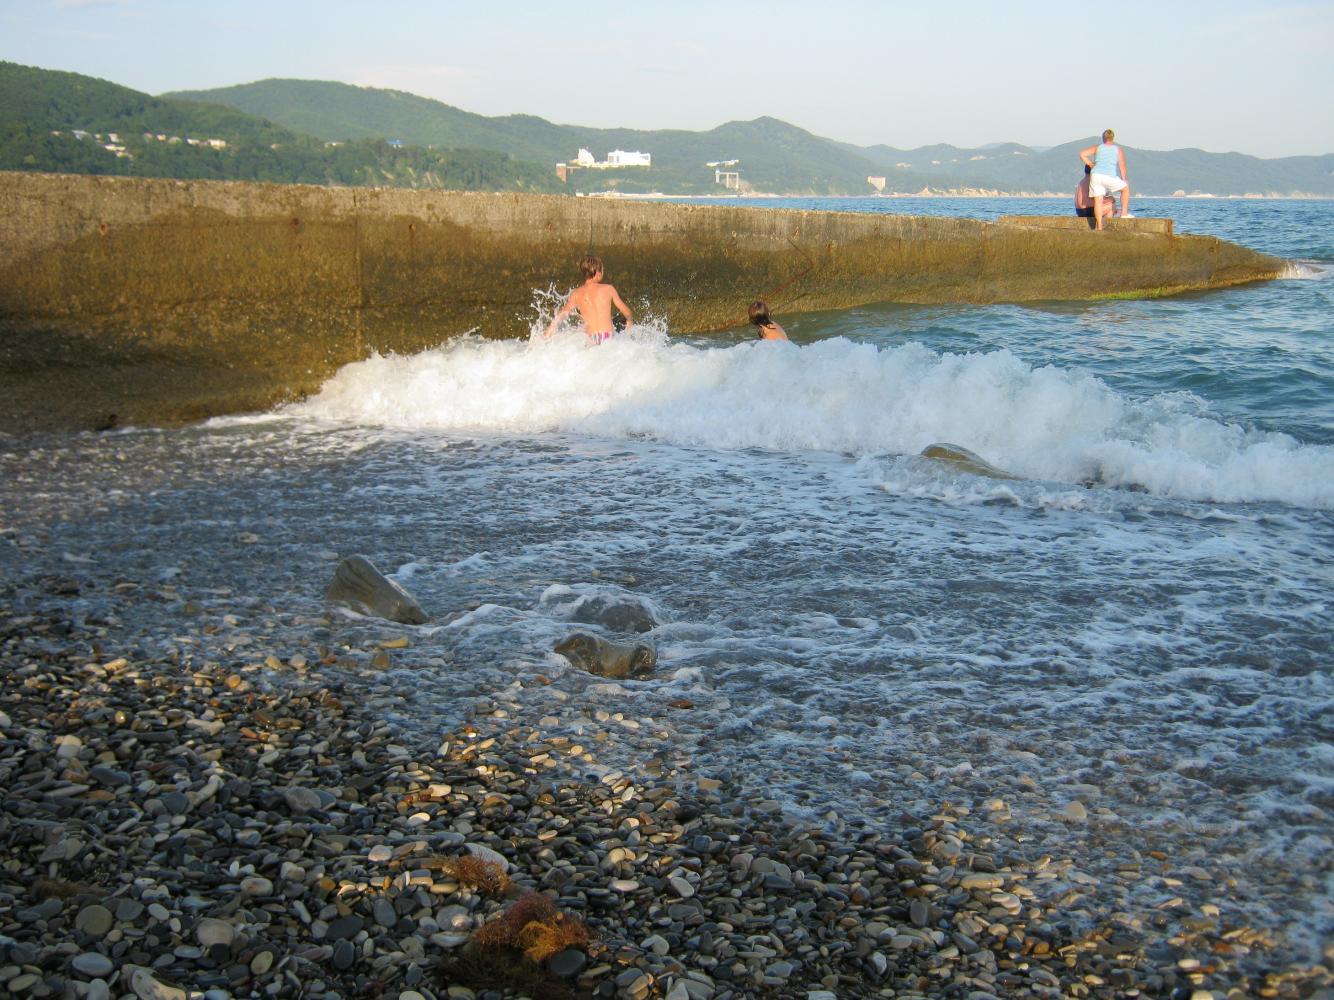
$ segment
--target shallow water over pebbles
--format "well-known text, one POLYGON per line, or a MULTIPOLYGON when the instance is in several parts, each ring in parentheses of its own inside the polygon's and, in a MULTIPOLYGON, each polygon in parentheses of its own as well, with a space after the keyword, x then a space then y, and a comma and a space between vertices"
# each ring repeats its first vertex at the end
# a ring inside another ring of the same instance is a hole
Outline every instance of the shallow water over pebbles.
POLYGON ((1200 919, 1203 905, 1219 906, 1218 931, 1252 926, 1272 934, 1285 961, 1315 961, 1329 930, 1328 558, 1334 529, 1328 514, 1265 504, 1206 505, 1134 492, 976 480, 903 458, 720 450, 556 433, 536 437, 413 433, 323 426, 288 417, 166 432, 140 431, 63 441, 6 456, 5 578, 18 587, 18 605, 59 605, 76 621, 106 624, 128 652, 154 657, 176 648, 192 662, 255 662, 272 684, 300 676, 290 661, 354 675, 388 720, 412 733, 440 732, 467 718, 522 719, 544 732, 598 743, 590 775, 670 765, 687 782, 703 776, 833 831, 891 830, 902 814, 925 815, 951 804, 997 856, 1069 862, 1043 889, 1070 896, 1071 926, 1090 926, 1110 912, 1200 919), (607 682, 573 671, 549 650, 565 634, 581 596, 632 596, 657 613, 658 674, 648 682, 607 682), (414 628, 332 611, 320 599, 338 555, 362 551, 419 598, 433 622, 414 628))

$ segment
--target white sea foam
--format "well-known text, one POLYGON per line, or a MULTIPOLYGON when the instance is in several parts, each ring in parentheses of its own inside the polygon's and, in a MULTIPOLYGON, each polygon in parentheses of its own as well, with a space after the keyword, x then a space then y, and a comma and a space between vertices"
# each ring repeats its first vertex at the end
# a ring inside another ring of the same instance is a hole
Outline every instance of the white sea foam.
MULTIPOLYGON (((1303 507, 1334 508, 1334 447, 1301 444, 1285 434, 1251 430, 1213 417, 1206 401, 1184 392, 1138 400, 1119 394, 1088 373, 1051 366, 1033 367, 1006 350, 976 354, 937 354, 916 343, 885 349, 837 337, 809 345, 752 342, 716 347, 672 341, 661 330, 638 328, 596 347, 575 332, 524 342, 463 338, 415 356, 377 356, 342 369, 316 397, 290 411, 307 418, 412 431, 483 432, 524 435, 564 432, 729 450, 820 451, 859 456, 914 456, 934 441, 960 444, 1014 475, 1056 486, 1090 483, 1147 490, 1155 495, 1224 502, 1277 501, 1303 507)), ((939 468, 918 463, 884 477, 886 489, 929 493, 939 487, 939 468)), ((994 499, 1011 486, 966 486, 957 499, 994 499)), ((1070 506, 1068 490, 1055 490, 1057 505, 1070 506)))
POLYGON ((1334 275, 1334 266, 1327 262, 1303 260, 1291 260, 1286 262, 1286 266, 1280 274, 1281 279, 1294 280, 1325 280, 1334 275))

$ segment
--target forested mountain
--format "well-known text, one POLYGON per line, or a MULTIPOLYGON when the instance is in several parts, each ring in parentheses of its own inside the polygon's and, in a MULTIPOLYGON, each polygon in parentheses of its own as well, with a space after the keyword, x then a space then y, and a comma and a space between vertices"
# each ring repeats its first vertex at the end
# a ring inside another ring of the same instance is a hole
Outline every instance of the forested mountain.
MULTIPOLYGON (((1322 196, 1334 195, 1334 155, 1262 159, 1238 153, 1213 153, 1195 149, 1165 151, 1145 150, 1126 145, 1127 169, 1133 186, 1139 193, 1161 195, 1201 192, 1222 195, 1266 194, 1271 195, 1312 194, 1322 196)), ((1101 140, 1096 135, 1041 151, 1013 143, 978 149, 961 149, 950 146, 931 146, 907 151, 881 145, 864 149, 848 147, 871 158, 892 182, 899 172, 916 178, 924 176, 933 188, 943 184, 993 188, 1006 191, 1063 191, 1077 183, 1081 170, 1078 151, 1101 140)))
POLYGON ((91 77, 0 62, 0 169, 166 177, 495 190, 557 191, 561 187, 548 166, 519 162, 503 153, 475 149, 439 150, 391 146, 379 139, 333 144, 223 105, 155 97, 91 77))
MULTIPOLYGON (((329 82, 273 79, 215 90, 182 92, 171 96, 218 102, 330 140, 374 136, 399 138, 409 143, 487 149, 549 164, 572 160, 581 146, 601 158, 611 149, 641 150, 652 154, 652 170, 578 171, 570 182, 575 189, 659 190, 666 192, 718 191, 710 161, 738 159, 741 178, 751 189, 779 193, 868 194, 867 176, 885 176, 888 191, 905 192, 973 188, 1011 193, 1072 191, 1081 174, 1077 150, 1097 140, 1091 137, 1042 151, 1011 143, 973 149, 939 145, 906 150, 880 145, 865 148, 824 139, 773 118, 728 123, 706 132, 600 129, 554 124, 544 119, 522 115, 488 118, 408 93, 329 82)), ((1235 153, 1216 154, 1198 150, 1153 151, 1136 149, 1127 135, 1130 177, 1141 194, 1192 193, 1334 196, 1334 155, 1266 160, 1235 153)))
POLYGON ((216 90, 176 92, 171 97, 218 102, 307 131, 326 140, 378 137, 399 139, 414 144, 487 149, 549 164, 573 161, 580 148, 590 149, 600 160, 612 149, 650 151, 653 167, 576 171, 571 178, 571 190, 710 192, 718 190, 711 162, 740 159, 742 175, 752 189, 790 193, 867 193, 867 176, 876 171, 872 161, 856 152, 844 150, 805 131, 772 118, 728 123, 706 132, 605 129, 558 125, 537 117, 521 115, 488 118, 408 93, 329 82, 290 80, 269 80, 216 90))
MULTIPOLYGON (((1041 150, 1010 143, 972 149, 936 145, 907 150, 884 145, 864 147, 833 141, 772 118, 728 122, 709 131, 601 129, 556 124, 527 114, 489 118, 408 93, 329 82, 277 79, 205 91, 180 92, 156 97, 91 77, 0 62, 0 169, 481 190, 702 194, 722 192, 713 164, 734 160, 744 190, 785 194, 868 194, 868 176, 884 176, 888 193, 984 191, 1014 193, 1071 192, 1082 173, 1076 154, 1092 137, 1041 150), (563 184, 555 174, 557 162, 572 163, 581 147, 603 160, 615 148, 650 153, 652 166, 574 170, 563 184)), ((1334 155, 1269 159, 1191 149, 1152 151, 1126 146, 1132 186, 1139 195, 1189 193, 1334 196, 1334 155)))

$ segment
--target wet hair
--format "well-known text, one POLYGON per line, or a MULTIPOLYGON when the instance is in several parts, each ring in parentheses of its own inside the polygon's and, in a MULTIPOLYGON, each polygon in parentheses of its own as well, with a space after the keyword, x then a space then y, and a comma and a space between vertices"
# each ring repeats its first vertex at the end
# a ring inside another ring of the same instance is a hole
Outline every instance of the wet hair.
POLYGON ((1102 141, 1105 143, 1111 143, 1115 138, 1115 132, 1110 128, 1103 131, 1102 136, 1102 141))
POLYGON ((773 325, 773 321, 770 316, 768 304, 761 300, 756 300, 750 306, 748 311, 749 321, 752 325, 763 327, 773 325))
POLYGON ((597 274, 604 271, 604 267, 602 259, 598 256, 590 253, 583 257, 580 263, 580 269, 586 279, 592 278, 597 274))

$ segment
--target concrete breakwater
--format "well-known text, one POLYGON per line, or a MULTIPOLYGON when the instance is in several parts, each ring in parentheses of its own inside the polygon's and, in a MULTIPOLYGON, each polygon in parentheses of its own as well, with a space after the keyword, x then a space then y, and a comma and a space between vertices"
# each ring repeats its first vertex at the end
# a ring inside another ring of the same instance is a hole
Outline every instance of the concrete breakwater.
POLYGON ((523 336, 534 319, 533 290, 573 285, 577 257, 595 249, 637 312, 665 317, 673 333, 699 333, 742 325, 746 302, 762 295, 789 314, 891 301, 914 303, 1028 301, 1159 295, 1277 277, 1284 262, 1212 237, 1174 236, 1159 220, 1121 221, 1098 236, 1031 217, 1000 222, 530 196, 0 173, 0 416, 9 430, 179 422, 270 405, 312 391, 338 367, 376 352, 414 353, 470 331, 489 337, 523 336))

